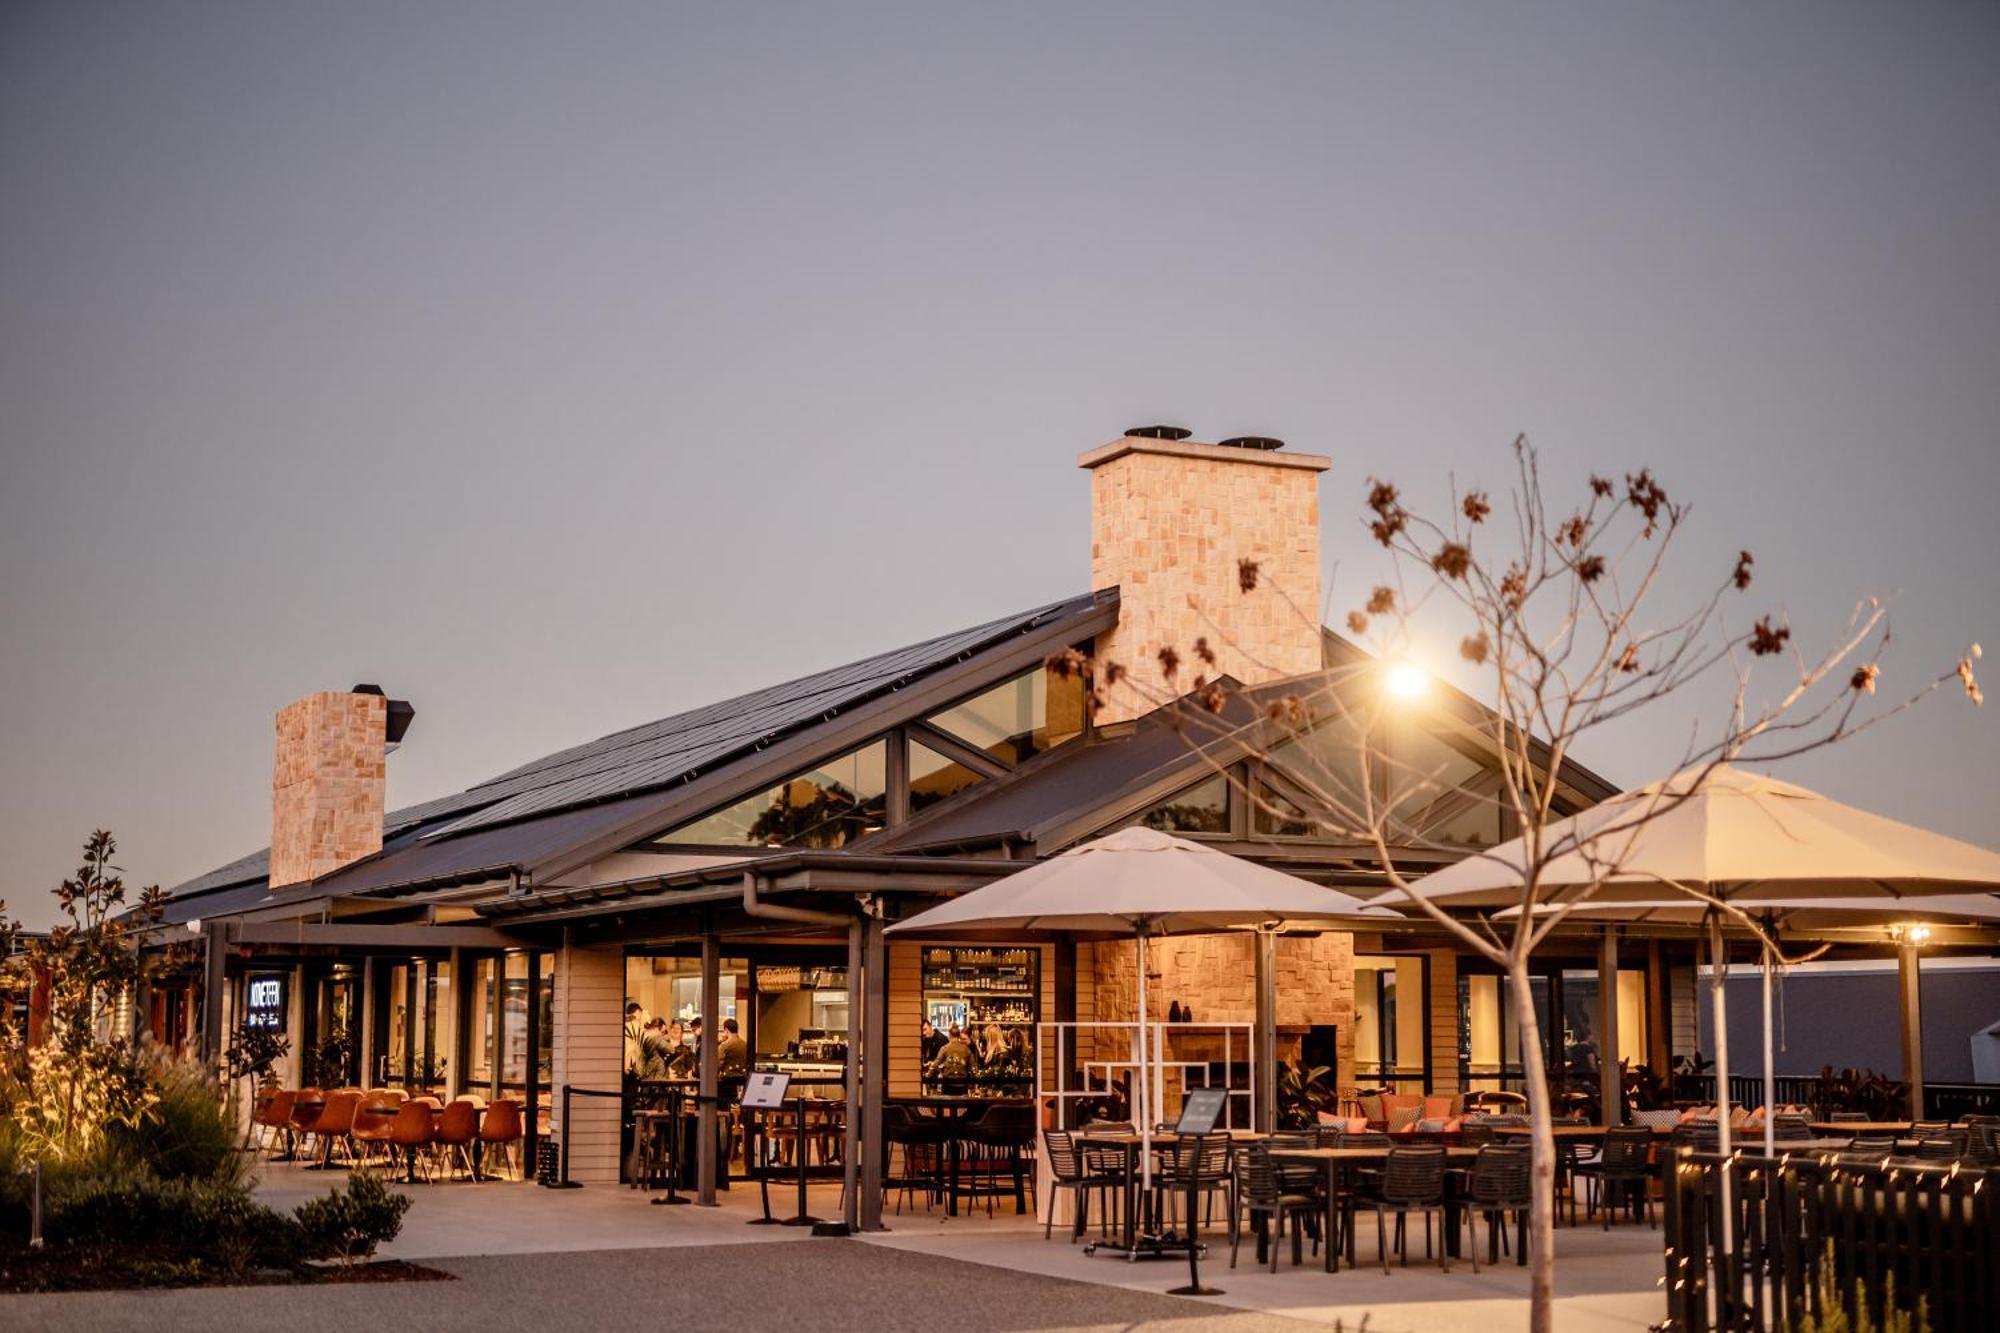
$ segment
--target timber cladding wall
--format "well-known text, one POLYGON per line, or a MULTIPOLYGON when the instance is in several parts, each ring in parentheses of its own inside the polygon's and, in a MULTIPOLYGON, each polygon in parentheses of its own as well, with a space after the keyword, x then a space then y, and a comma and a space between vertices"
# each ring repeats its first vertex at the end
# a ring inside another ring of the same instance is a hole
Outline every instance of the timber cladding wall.
POLYGON ((572 1099, 573 1125, 561 1123, 561 1090, 565 1085, 579 1089, 619 1091, 622 1085, 625 967, 623 945, 588 948, 569 946, 558 956, 553 1029, 555 1061, 552 1089, 554 1131, 568 1147, 570 1178, 584 1184, 615 1183, 619 1176, 620 1100, 616 1097, 576 1097, 572 1099))

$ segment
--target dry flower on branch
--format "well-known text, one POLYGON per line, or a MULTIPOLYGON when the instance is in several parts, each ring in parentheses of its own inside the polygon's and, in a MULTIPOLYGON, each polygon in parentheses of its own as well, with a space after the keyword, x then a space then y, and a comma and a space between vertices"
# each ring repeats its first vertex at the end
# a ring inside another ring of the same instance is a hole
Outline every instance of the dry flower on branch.
POLYGON ((1157 658, 1163 677, 1169 681, 1173 680, 1177 673, 1180 660, 1178 652, 1170 645, 1162 647, 1158 652, 1157 658))
POLYGON ((1240 591, 1247 594, 1257 588, 1260 566, 1256 559, 1240 558, 1238 562, 1238 580, 1240 591))
POLYGON ((1608 497, 1612 495, 1614 490, 1613 484, 1610 480, 1593 474, 1589 479, 1589 486, 1595 496, 1602 497, 1608 497))
POLYGON ((1491 513, 1491 505, 1484 491, 1472 491, 1465 495, 1462 502, 1462 511, 1467 519, 1474 524, 1480 524, 1491 513))
POLYGON ((1431 562, 1433 569, 1449 578, 1463 579, 1471 565, 1470 551, 1462 544, 1453 542, 1442 545, 1431 562))
POLYGON ((1606 559, 1601 555, 1592 554, 1577 562, 1575 567, 1577 575, 1581 581, 1587 584, 1593 583, 1603 576, 1607 569, 1606 559))
POLYGON ((1790 627, 1774 627, 1768 615, 1758 621, 1753 628, 1749 643, 1751 654, 1758 656, 1767 656, 1779 653, 1791 636, 1790 627))
POLYGON ((1872 663, 1868 663, 1856 668, 1850 680, 1850 686, 1855 692, 1871 694, 1876 693, 1876 685, 1880 667, 1872 663))
POLYGON ((1365 614, 1359 611, 1351 611, 1346 618, 1346 624, 1350 632, 1358 636, 1366 633, 1369 625, 1369 619, 1365 614))
POLYGON ((1732 575, 1733 585, 1739 590, 1748 589, 1752 580, 1751 569, 1754 559, 1750 551, 1744 550, 1739 553, 1739 558, 1732 575))
POLYGON ((1372 480, 1367 503, 1376 516, 1370 527, 1371 534, 1384 547, 1390 546, 1394 538, 1407 528, 1409 513, 1399 502, 1399 492, 1393 484, 1372 480))
POLYGON ((1483 630, 1476 635, 1464 638, 1461 642, 1459 651, 1462 657, 1475 664, 1483 664, 1490 653, 1490 640, 1483 630))
POLYGON ((1395 593, 1389 586, 1377 586, 1372 591, 1364 609, 1371 615, 1385 614, 1393 610, 1395 605, 1395 593))
POLYGON ((1196 639, 1193 646, 1196 656, 1205 664, 1213 667, 1216 663, 1216 656, 1210 647, 1205 636, 1201 636, 1196 639))

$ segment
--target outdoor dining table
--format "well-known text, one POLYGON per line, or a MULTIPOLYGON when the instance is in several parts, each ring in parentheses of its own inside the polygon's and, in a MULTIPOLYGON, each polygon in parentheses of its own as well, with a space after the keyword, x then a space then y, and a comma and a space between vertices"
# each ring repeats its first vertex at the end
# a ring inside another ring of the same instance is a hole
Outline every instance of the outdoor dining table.
MULTIPOLYGON (((1131 1131, 1079 1132, 1074 1137, 1075 1146, 1081 1150, 1118 1151, 1123 1157, 1124 1200, 1119 1243, 1115 1246, 1103 1246, 1095 1241, 1086 1246, 1086 1253, 1095 1253, 1098 1248, 1113 1248, 1136 1260, 1143 1251, 1139 1245, 1142 1206, 1146 1201, 1141 1199, 1139 1157, 1146 1139, 1141 1135, 1131 1131)), ((1261 1142, 1269 1136, 1255 1131, 1226 1130, 1233 1143, 1261 1142)), ((1160 1130, 1150 1137, 1155 1145, 1173 1144, 1179 1138, 1172 1130, 1160 1130)))
MULTIPOLYGON (((976 1109, 1001 1104, 1027 1105, 1020 1099, 937 1094, 928 1094, 920 1097, 895 1099, 898 1103, 915 1111, 950 1131, 972 1117, 976 1109)), ((953 1131, 945 1140, 945 1152, 938 1164, 940 1185, 945 1195, 947 1216, 956 1216, 962 1160, 961 1137, 953 1131)))
MULTIPOLYGON (((1313 1163, 1322 1166, 1326 1175, 1326 1205, 1323 1223, 1322 1244, 1325 1272, 1338 1272, 1337 1247, 1334 1242, 1342 1202, 1348 1197, 1347 1172, 1352 1166, 1384 1162, 1393 1147, 1344 1147, 1340 1148, 1274 1148, 1270 1152, 1271 1159, 1313 1163)), ((1448 1256, 1458 1257, 1457 1221, 1460 1202, 1446 1193, 1442 1243, 1448 1256)), ((1445 1147, 1447 1165, 1464 1165, 1476 1161, 1480 1149, 1472 1147, 1445 1147)), ((1350 1267, 1355 1264, 1355 1236, 1351 1227, 1346 1237, 1347 1257, 1350 1267)))

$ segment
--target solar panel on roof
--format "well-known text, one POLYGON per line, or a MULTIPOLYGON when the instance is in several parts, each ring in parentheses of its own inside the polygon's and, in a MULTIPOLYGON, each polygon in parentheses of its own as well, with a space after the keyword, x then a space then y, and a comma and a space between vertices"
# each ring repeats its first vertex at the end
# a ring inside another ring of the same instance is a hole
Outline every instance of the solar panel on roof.
MULTIPOLYGON (((1083 615, 1097 608, 1097 597, 1089 595, 1046 605, 629 728, 535 759, 464 791, 390 812, 385 818, 385 837, 415 833, 422 844, 492 826, 670 785, 768 737, 792 732, 909 678, 938 669, 1004 639, 1063 617, 1083 615)), ((177 893, 265 877, 268 853, 258 852, 179 887, 177 893)))

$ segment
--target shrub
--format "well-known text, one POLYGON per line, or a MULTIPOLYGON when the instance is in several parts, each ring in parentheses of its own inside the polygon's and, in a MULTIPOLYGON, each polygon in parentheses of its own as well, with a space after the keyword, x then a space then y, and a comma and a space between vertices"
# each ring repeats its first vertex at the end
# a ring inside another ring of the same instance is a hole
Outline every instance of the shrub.
POLYGON ((139 1169, 64 1181, 50 1192, 45 1219, 45 1238, 52 1249, 67 1250, 87 1263, 98 1258, 141 1272, 155 1267, 183 1273, 186 1278, 217 1277, 238 1280, 254 1268, 293 1268, 302 1260, 301 1237, 296 1223, 255 1200, 239 1183, 222 1180, 170 1180, 139 1169))
POLYGON ((197 1062, 158 1054, 148 1060, 154 1099, 136 1126, 115 1125, 107 1131, 107 1142, 118 1160, 140 1164, 159 1177, 170 1179, 239 1181, 248 1170, 248 1159, 234 1150, 238 1140, 234 1109, 227 1104, 215 1079, 197 1062))
POLYGON ((295 1212, 305 1257, 313 1259, 337 1259, 350 1265, 371 1257, 379 1244, 395 1239, 411 1200, 407 1195, 389 1192, 378 1175, 359 1169, 351 1174, 346 1194, 333 1189, 326 1197, 305 1202, 295 1212))

